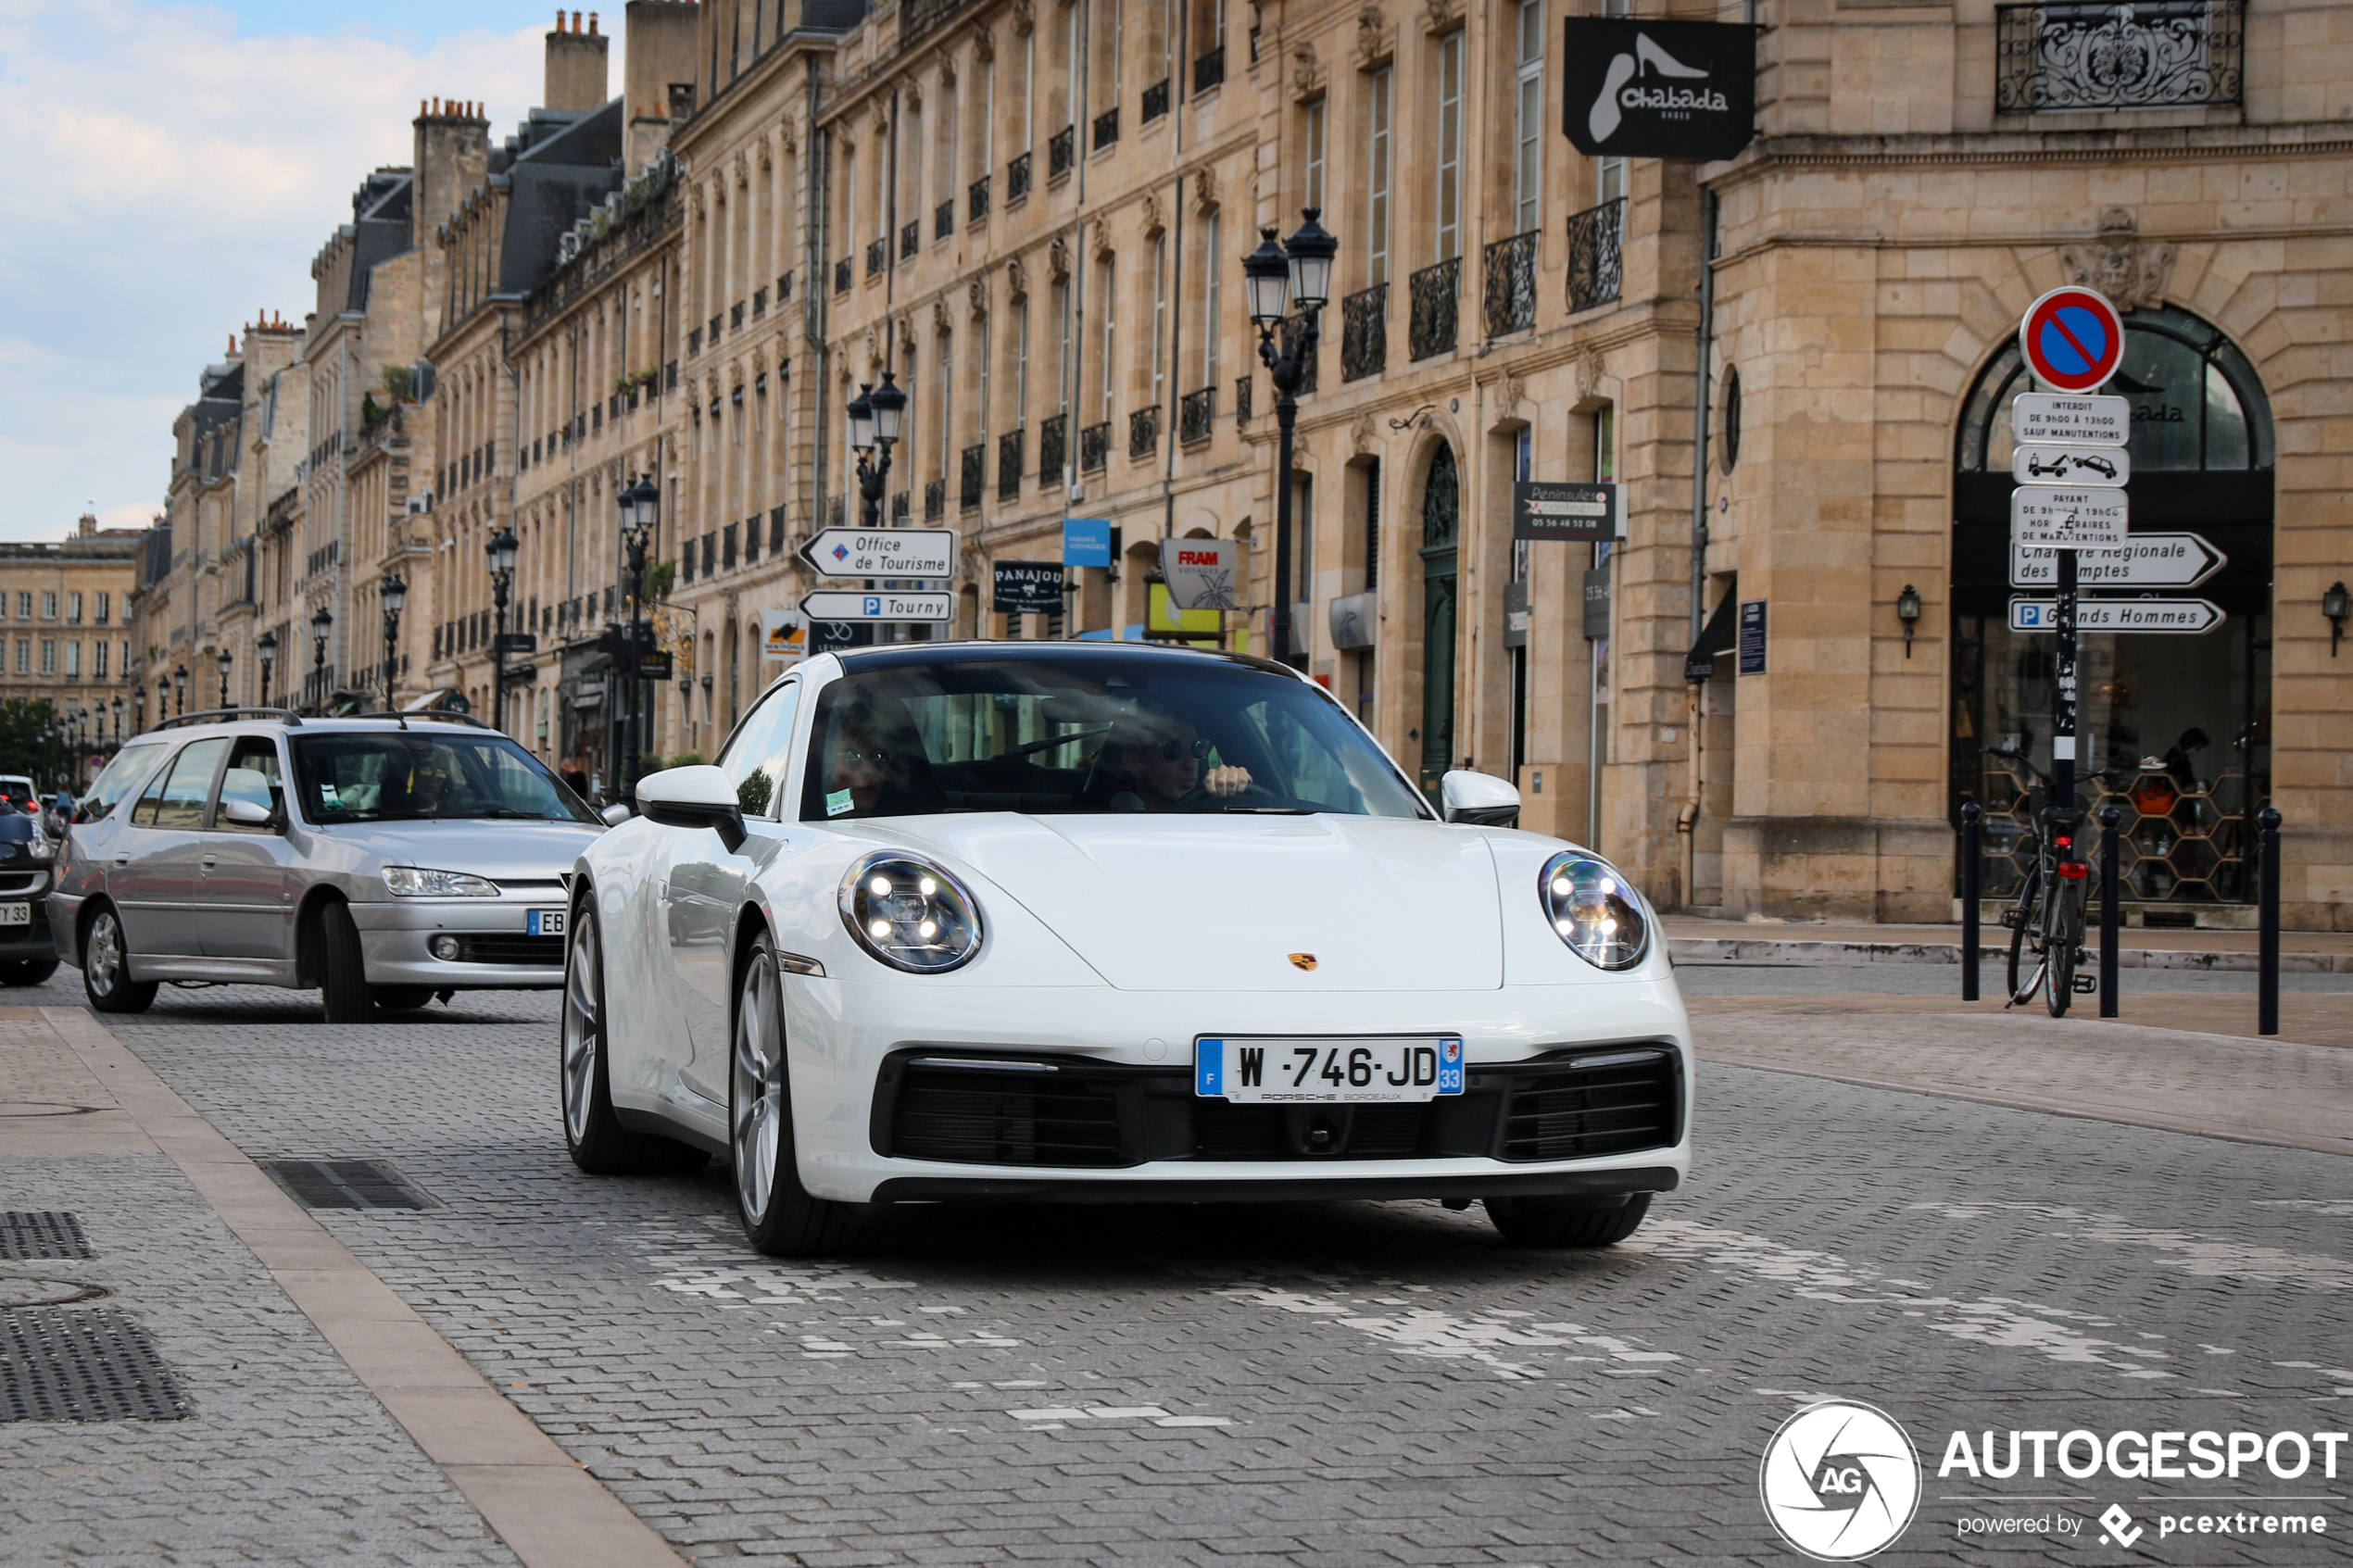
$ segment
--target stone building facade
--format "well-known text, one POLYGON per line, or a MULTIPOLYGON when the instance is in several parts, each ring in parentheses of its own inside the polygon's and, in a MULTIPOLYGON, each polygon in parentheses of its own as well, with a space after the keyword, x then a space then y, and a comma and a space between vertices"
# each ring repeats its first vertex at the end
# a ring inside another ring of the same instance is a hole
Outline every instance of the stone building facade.
POLYGON ((139 530, 98 530, 94 518, 83 516, 75 533, 63 541, 0 543, 0 700, 48 701, 59 715, 80 718, 85 760, 97 758, 142 725, 134 700, 133 601, 145 537, 139 530))

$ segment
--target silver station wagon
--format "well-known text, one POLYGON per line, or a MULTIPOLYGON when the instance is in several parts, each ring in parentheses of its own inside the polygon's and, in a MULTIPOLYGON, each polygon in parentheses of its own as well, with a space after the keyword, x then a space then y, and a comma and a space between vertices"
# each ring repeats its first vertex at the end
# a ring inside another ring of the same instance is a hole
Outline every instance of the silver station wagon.
POLYGON ((365 1022, 377 1008, 411 1009, 460 989, 557 989, 563 981, 565 881, 577 856, 603 829, 602 821, 525 749, 475 719, 446 714, 308 720, 275 709, 234 709, 186 716, 132 739, 82 800, 56 863, 47 917, 59 958, 81 968, 90 1003, 103 1012, 142 1011, 164 982, 239 983, 321 990, 329 1022, 365 1022))

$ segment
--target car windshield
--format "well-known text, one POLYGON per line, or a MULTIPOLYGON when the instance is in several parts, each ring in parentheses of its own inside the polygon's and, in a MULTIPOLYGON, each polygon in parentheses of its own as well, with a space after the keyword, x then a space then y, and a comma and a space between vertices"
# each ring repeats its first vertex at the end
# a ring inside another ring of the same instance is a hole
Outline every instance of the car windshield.
POLYGON ((1428 815, 1416 793, 1370 739, 1320 690, 1284 673, 1239 662, 1145 653, 1076 650, 1053 657, 950 659, 854 671, 826 685, 817 699, 802 800, 804 821, 985 811, 1055 814, 1099 812, 1321 812, 1406 818, 1428 815))
POLYGON ((596 820, 536 759, 503 735, 425 733, 421 726, 405 731, 341 733, 298 736, 292 741, 297 796, 305 818, 321 824, 364 821, 472 819, 524 819, 587 822, 596 820))
POLYGON ((117 754, 76 805, 75 821, 89 822, 102 818, 146 779, 149 770, 163 757, 166 748, 159 741, 130 745, 117 754))

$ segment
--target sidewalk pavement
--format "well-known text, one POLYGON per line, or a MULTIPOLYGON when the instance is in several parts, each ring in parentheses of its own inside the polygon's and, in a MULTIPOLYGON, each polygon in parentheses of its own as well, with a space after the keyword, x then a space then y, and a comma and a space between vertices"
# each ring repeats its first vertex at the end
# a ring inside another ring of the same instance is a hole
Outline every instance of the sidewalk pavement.
POLYGON ((302 1207, 83 1010, 0 1007, 0 1210, 76 1215, 91 1256, 0 1262, 0 1333, 19 1350, 0 1394, 92 1388, 93 1376, 55 1348, 131 1344, 172 1415, 118 1422, 0 1421, 0 1556, 38 1546, 44 1560, 155 1561, 192 1549, 208 1561, 278 1563, 359 1553, 386 1562, 572 1568, 684 1568, 678 1554, 550 1439, 302 1207))
MULTIPOLYGON (((1670 914, 1663 919, 1671 954, 1677 961, 1770 962, 1821 965, 1884 962, 1959 964, 1961 935, 1959 924, 1784 923, 1731 922, 1670 914)), ((2171 928, 2127 928, 2120 933, 2120 968, 2254 972, 2259 941, 2257 932, 2171 928)), ((2353 973, 2353 932, 2283 932, 2282 972, 2353 973)), ((2010 934, 1998 923, 1999 910, 1989 903, 1981 930, 1981 942, 1987 954, 2007 949, 2010 934)))

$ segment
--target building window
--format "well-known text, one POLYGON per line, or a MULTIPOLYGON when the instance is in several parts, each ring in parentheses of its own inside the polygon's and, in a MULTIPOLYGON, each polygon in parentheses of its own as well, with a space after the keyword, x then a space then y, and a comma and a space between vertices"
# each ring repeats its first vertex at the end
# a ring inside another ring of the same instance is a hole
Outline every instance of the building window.
POLYGON ((1325 206, 1327 154, 1327 100, 1320 98, 1305 106, 1302 141, 1304 159, 1303 182, 1305 205, 1322 209, 1325 206))
POLYGON ((1223 264, 1222 211, 1214 209, 1206 216, 1204 231, 1204 312, 1202 336, 1203 371, 1200 385, 1214 388, 1219 380, 1222 327, 1221 306, 1221 282, 1223 264))
POLYGON ((120 643, 120 659, 118 668, 125 671, 130 671, 132 664, 132 644, 127 638, 120 643))
POLYGON ((1030 317, 1028 298, 1026 295, 1018 304, 1015 319, 1014 359, 1014 423, 1017 428, 1026 421, 1028 403, 1029 385, 1028 381, 1030 317))
POLYGON ((58 611, 58 596, 55 591, 43 593, 42 599, 42 620, 54 621, 57 619, 58 611))
POLYGON ((20 592, 18 596, 18 617, 21 620, 31 620, 33 615, 33 596, 29 592, 20 592))
POLYGON ((1389 282, 1390 218, 1391 174, 1391 116, 1393 106, 1393 69, 1387 66, 1372 73, 1368 84, 1367 210, 1366 248, 1369 284, 1378 285, 1389 282))
POLYGON ((21 675, 31 673, 31 649, 32 646, 31 640, 19 639, 17 643, 16 673, 21 675))
POLYGON ((78 680, 82 673, 82 646, 80 640, 69 640, 65 645, 65 674, 69 680, 78 680))
POLYGON ((1525 233, 1540 229, 1542 167, 1542 97, 1544 0, 1522 0, 1519 9, 1516 111, 1515 180, 1515 233, 1525 233))
POLYGON ((94 596, 94 623, 100 625, 106 625, 110 622, 111 611, 111 596, 109 592, 101 591, 94 596))
POLYGON ((40 672, 44 675, 54 675, 57 671, 57 643, 51 639, 44 639, 41 644, 41 659, 40 672))
POLYGON ((1101 295, 1099 312, 1102 326, 1101 344, 1101 396, 1100 419, 1107 422, 1114 418, 1117 405, 1114 382, 1116 323, 1116 257, 1105 257, 1101 270, 1101 295))
POLYGON ((84 596, 79 592, 72 592, 67 596, 68 621, 71 624, 79 624, 82 622, 84 605, 84 596))
POLYGON ((1460 257, 1462 239, 1462 144, 1464 32, 1458 29, 1440 40, 1438 50, 1438 117, 1436 215, 1437 225, 1435 259, 1441 262, 1460 257))
POLYGON ((104 681, 108 677, 109 646, 105 640, 97 640, 92 644, 92 675, 94 680, 104 681))
POLYGON ((1152 297, 1151 364, 1151 401, 1154 408, 1162 407, 1165 401, 1166 279, 1167 241, 1164 232, 1155 240, 1153 257, 1153 293, 1152 297))

